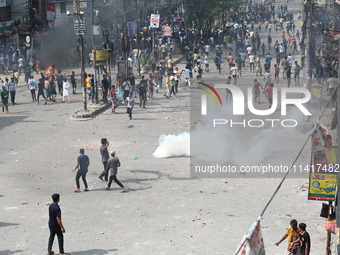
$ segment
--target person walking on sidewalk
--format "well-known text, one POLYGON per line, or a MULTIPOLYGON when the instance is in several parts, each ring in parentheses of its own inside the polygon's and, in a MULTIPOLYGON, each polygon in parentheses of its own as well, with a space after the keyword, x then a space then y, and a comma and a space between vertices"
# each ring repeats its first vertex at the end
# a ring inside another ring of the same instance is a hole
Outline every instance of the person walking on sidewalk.
POLYGON ((106 189, 106 190, 110 190, 110 189, 112 182, 113 181, 121 187, 123 193, 125 190, 125 188, 121 182, 117 179, 118 167, 122 166, 121 165, 118 157, 115 157, 115 151, 111 151, 110 154, 111 156, 109 160, 107 165, 106 172, 110 171, 109 172, 109 181, 108 186, 106 189))
POLYGON ((82 147, 79 152, 80 154, 80 156, 78 156, 77 163, 75 167, 72 171, 73 172, 77 170, 78 169, 77 175, 76 175, 75 179, 76 181, 77 189, 74 190, 74 192, 78 192, 80 191, 80 187, 79 180, 81 176, 85 187, 84 191, 89 191, 86 179, 86 175, 88 171, 88 166, 90 165, 90 161, 88 156, 84 154, 85 152, 85 151, 82 147))
POLYGON ((65 233, 65 229, 62 223, 61 216, 61 212, 60 208, 58 204, 60 201, 60 195, 58 194, 53 194, 52 197, 53 203, 49 205, 49 219, 48 224, 50 231, 50 236, 48 242, 48 248, 47 255, 51 255, 55 253, 52 250, 52 248, 54 240, 55 235, 57 235, 60 255, 71 255, 69 254, 64 252, 64 242, 63 233, 65 233))
POLYGON ((109 173, 105 172, 107 164, 109 157, 108 149, 109 143, 106 138, 102 138, 101 141, 100 153, 102 158, 102 161, 104 168, 103 172, 97 177, 103 181, 104 181, 103 176, 105 177, 105 182, 108 182, 108 174, 109 173))

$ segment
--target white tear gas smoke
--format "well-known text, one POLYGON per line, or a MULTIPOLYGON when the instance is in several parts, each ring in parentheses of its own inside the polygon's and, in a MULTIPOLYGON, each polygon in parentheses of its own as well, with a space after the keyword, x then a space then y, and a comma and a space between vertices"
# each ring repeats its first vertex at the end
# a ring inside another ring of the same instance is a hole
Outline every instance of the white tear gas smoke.
POLYGON ((181 156, 189 156, 190 154, 190 135, 188 132, 184 132, 177 135, 161 135, 159 139, 159 145, 155 152, 153 154, 154 157, 157 158, 178 157, 181 156))
MULTIPOLYGON (((288 150, 294 146, 296 141, 292 135, 295 132, 297 132, 296 128, 285 128, 280 125, 274 125, 274 127, 264 127, 260 128, 244 127, 240 125, 230 126, 230 124, 226 125, 219 125, 214 128, 212 124, 214 119, 226 119, 240 122, 244 119, 248 120, 253 118, 260 119, 259 116, 254 117, 249 115, 238 117, 232 115, 232 104, 230 103, 221 109, 212 106, 208 109, 212 109, 201 121, 191 133, 191 156, 198 159, 207 160, 210 162, 225 164, 244 165, 256 165, 263 162, 267 158, 274 156, 282 150, 288 150)), ((295 108, 287 112, 287 116, 280 116, 278 111, 274 113, 275 117, 271 116, 266 117, 269 119, 296 119, 300 124, 301 112, 295 108)))
MULTIPOLYGON (((153 154, 154 158, 161 158, 181 156, 187 156, 212 162, 224 164, 247 165, 256 165, 263 162, 263 160, 273 156, 282 150, 287 151, 295 145, 293 133, 298 131, 294 128, 285 128, 280 125, 275 125, 274 127, 258 128, 242 127, 238 126, 232 127, 225 125, 213 127, 213 119, 223 119, 227 116, 231 117, 236 121, 241 121, 232 115, 232 103, 228 105, 218 109, 211 106, 207 109, 211 109, 205 117, 192 129, 191 134, 187 133, 182 133, 178 135, 162 135, 159 140, 159 146, 153 154)), ((300 124, 302 115, 300 111, 294 108, 287 111, 287 116, 282 116, 286 119, 296 119, 300 124)), ((275 119, 282 119, 277 110, 275 119)), ((243 118, 249 119, 249 115, 243 118)))

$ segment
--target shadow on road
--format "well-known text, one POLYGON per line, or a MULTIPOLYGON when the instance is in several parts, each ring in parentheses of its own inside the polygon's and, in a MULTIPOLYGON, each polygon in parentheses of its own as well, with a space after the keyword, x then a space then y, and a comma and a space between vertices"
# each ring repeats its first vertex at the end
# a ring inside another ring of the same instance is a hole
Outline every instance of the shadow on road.
POLYGON ((9 251, 11 250, 0 250, 0 254, 3 255, 5 255, 18 254, 23 252, 23 250, 9 251))
MULTIPOLYGON (((117 249, 111 249, 107 250, 99 249, 90 249, 92 250, 78 251, 74 252, 70 252, 71 255, 101 255, 108 254, 110 252, 114 252, 119 250, 117 249)), ((2 254, 1 252, 0 250, 0 254, 2 254)))
POLYGON ((24 120, 24 119, 28 117, 29 116, 14 116, 10 114, 9 115, 1 116, 0 119, 0 130, 8 126, 10 126, 18 122, 20 122, 24 120))
MULTIPOLYGON (((0 227, 4 227, 16 225, 20 225, 18 223, 14 223, 0 222, 0 227)), ((1 251, 0 254, 2 254, 1 251)))

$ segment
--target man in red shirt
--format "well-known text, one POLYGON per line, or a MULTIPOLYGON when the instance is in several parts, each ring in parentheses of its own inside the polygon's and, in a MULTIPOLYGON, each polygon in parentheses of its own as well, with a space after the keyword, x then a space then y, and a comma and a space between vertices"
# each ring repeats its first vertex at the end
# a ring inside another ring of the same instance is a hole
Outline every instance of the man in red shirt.
POLYGON ((270 109, 272 105, 273 91, 273 85, 275 84, 271 83, 270 82, 269 88, 268 86, 265 92, 265 94, 268 100, 269 104, 269 109, 270 109))
POLYGON ((283 30, 281 36, 282 40, 286 39, 285 38, 285 34, 283 30))
POLYGON ((229 56, 226 57, 228 58, 226 58, 229 65, 229 68, 231 68, 234 60, 234 58, 231 53, 230 51, 229 56))
POLYGON ((254 85, 253 90, 254 98, 254 102, 258 102, 256 103, 260 104, 260 87, 261 87, 263 91, 263 89, 262 85, 256 80, 258 79, 254 79, 254 85))

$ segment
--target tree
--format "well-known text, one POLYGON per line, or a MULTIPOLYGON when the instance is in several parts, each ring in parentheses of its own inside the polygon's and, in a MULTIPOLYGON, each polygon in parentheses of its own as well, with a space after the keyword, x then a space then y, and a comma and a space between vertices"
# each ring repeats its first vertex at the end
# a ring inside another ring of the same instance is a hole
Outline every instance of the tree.
POLYGON ((200 0, 176 0, 176 6, 183 5, 184 9, 188 11, 188 15, 189 27, 192 26, 196 29, 200 30, 204 30, 212 27, 216 20, 220 20, 224 18, 227 10, 228 12, 232 8, 237 9, 240 5, 248 3, 246 0, 206 0, 208 1, 200 0))

